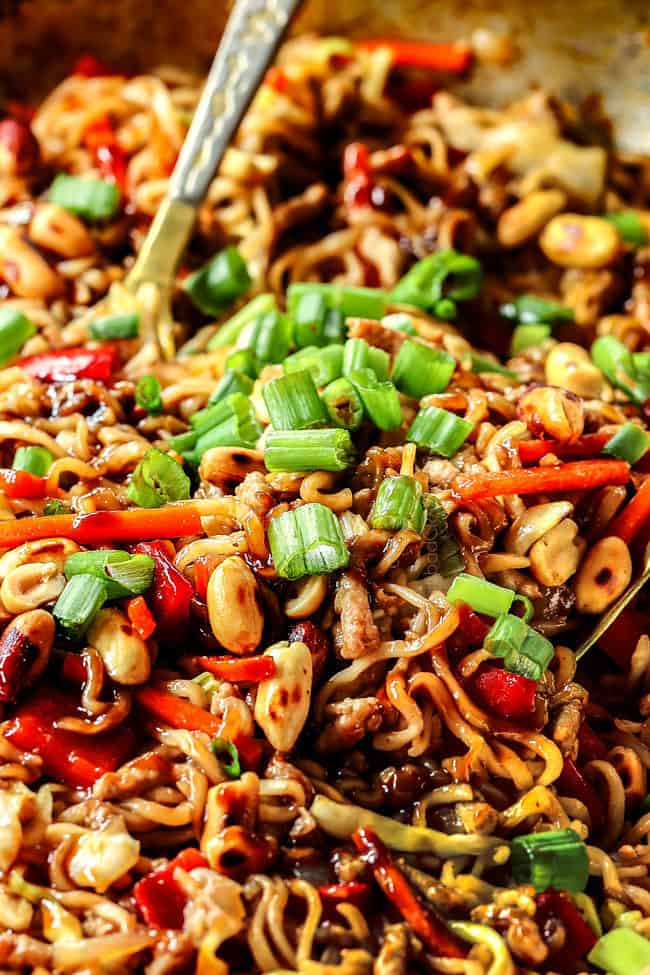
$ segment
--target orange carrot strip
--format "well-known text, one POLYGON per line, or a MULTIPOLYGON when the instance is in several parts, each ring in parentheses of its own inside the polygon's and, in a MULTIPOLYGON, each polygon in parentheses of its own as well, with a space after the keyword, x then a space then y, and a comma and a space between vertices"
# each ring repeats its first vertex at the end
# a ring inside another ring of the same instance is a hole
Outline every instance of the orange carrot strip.
POLYGON ((372 51, 378 48, 388 48, 392 54, 392 64, 396 67, 404 67, 419 68, 445 72, 461 73, 469 67, 472 59, 472 50, 470 46, 462 42, 435 43, 423 41, 411 41, 387 39, 370 39, 357 42, 356 46, 361 49, 372 51))
POLYGON ((585 490, 605 485, 628 483, 630 476, 630 466, 626 462, 617 460, 588 460, 555 466, 514 469, 493 473, 467 475, 456 478, 453 487, 456 494, 465 500, 473 500, 513 494, 521 495, 563 491, 585 490))
POLYGON ((607 535, 616 535, 629 545, 650 520, 650 476, 643 481, 637 492, 610 525, 607 531, 607 535))
POLYGON ((523 465, 534 464, 547 454, 551 453, 564 460, 574 460, 598 456, 607 442, 611 438, 611 434, 594 433, 580 437, 576 442, 568 444, 561 443, 551 440, 537 440, 523 441, 518 444, 519 457, 523 465))

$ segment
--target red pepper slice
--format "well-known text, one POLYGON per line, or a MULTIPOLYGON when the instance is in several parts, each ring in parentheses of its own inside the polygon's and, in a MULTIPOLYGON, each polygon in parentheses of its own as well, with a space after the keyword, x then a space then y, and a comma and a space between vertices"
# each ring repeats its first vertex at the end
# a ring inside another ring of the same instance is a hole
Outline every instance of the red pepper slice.
POLYGON ((18 747, 36 753, 43 760, 43 770, 46 775, 71 787, 89 788, 105 773, 116 769, 127 760, 135 745, 135 736, 130 728, 120 728, 105 734, 89 736, 63 730, 56 728, 56 720, 77 713, 77 702, 52 687, 39 689, 27 700, 17 708, 5 736, 18 747))
POLYGON ((369 909, 372 893, 370 886, 366 883, 353 881, 317 887, 323 906, 325 920, 341 919, 336 908, 338 904, 352 904, 364 913, 369 909))
POLYGON ((578 734, 579 746, 579 756, 583 761, 602 760, 606 759, 608 754, 608 748, 599 737, 587 723, 583 721, 578 734))
POLYGON ((574 460, 598 456, 607 442, 611 438, 611 434, 594 433, 581 437, 573 443, 561 443, 548 439, 523 441, 518 444, 519 456, 522 464, 534 464, 547 454, 551 453, 563 460, 574 460))
POLYGON ((534 716, 537 685, 535 681, 488 664, 482 666, 470 681, 470 688, 482 704, 492 711, 514 720, 529 720, 534 716))
POLYGON ((189 848, 180 852, 168 865, 157 868, 137 882, 132 890, 137 908, 144 922, 156 928, 181 930, 183 926, 183 914, 187 899, 174 877, 174 871, 178 868, 188 872, 198 867, 207 867, 207 861, 197 849, 189 848))
POLYGON ((60 674, 62 679, 79 687, 85 681, 86 675, 86 671, 81 653, 65 652, 63 658, 60 674))
POLYGON ((352 837, 355 846, 373 872, 376 882, 384 894, 396 907, 413 930, 435 956, 458 958, 466 958, 469 949, 447 927, 432 906, 421 903, 413 892, 405 876, 393 861, 386 847, 371 829, 363 827, 354 833, 352 837))
POLYGON ((648 632, 648 621, 647 614, 633 608, 626 607, 598 640, 598 647, 623 670, 627 670, 633 653, 640 637, 648 632))
POLYGON ((47 479, 35 475, 30 472, 10 469, 0 469, 0 491, 10 498, 43 498, 47 496, 47 479))
POLYGON ((281 94, 287 91, 289 80, 285 72, 280 68, 276 66, 272 66, 266 73, 264 83, 266 84, 276 92, 281 94))
POLYGON ((461 476, 456 479, 453 485, 455 492, 465 500, 476 500, 494 497, 500 495, 522 495, 562 491, 585 490, 605 485, 624 484, 630 480, 630 466, 626 462, 617 460, 588 460, 580 462, 570 463, 553 466, 506 470, 500 472, 461 476))
POLYGON ((151 613, 146 603, 145 599, 141 595, 127 600, 126 607, 127 615, 136 633, 144 640, 148 639, 156 629, 156 622, 151 613))
POLYGON ((93 379, 103 383, 108 383, 117 365, 117 349, 110 345, 105 345, 100 348, 92 349, 81 347, 60 349, 38 354, 19 360, 18 365, 33 378, 48 382, 67 382, 82 378, 93 379))
POLYGON ((464 603, 459 603, 457 607, 459 618, 459 625, 457 629, 448 641, 448 646, 451 651, 465 652, 481 647, 490 627, 483 621, 477 613, 464 603))
POLYGON ((563 793, 580 800, 588 809, 594 831, 599 829, 605 824, 606 814, 602 800, 594 788, 570 758, 565 758, 562 772, 557 781, 556 786, 563 793))
POLYGON ((134 551, 149 555, 155 562, 153 585, 148 596, 152 613, 158 625, 158 636, 167 643, 175 642, 183 638, 189 624, 191 599, 194 593, 192 585, 173 564, 168 555, 168 550, 164 541, 157 540, 136 544, 134 551))
POLYGON ((76 61, 73 67, 72 73, 87 78, 110 76, 119 75, 119 72, 110 67, 107 63, 93 54, 87 53, 80 56, 76 61))
POLYGON ((343 162, 344 180, 344 203, 351 208, 366 207, 371 205, 372 183, 370 172, 369 152, 367 146, 359 141, 348 145, 344 152, 343 162))
POLYGON ((276 669, 276 664, 272 657, 265 655, 259 655, 246 658, 236 658, 199 656, 195 658, 198 665, 220 679, 234 683, 248 683, 255 684, 274 676, 276 669))
POLYGON ((442 72, 461 73, 468 69, 472 59, 472 48, 463 42, 436 42, 383 39, 369 39, 357 43, 357 47, 370 51, 380 48, 388 48, 392 55, 392 66, 397 67, 419 68, 442 72))
POLYGON ((545 942, 551 941, 557 921, 561 921, 566 933, 565 941, 559 951, 550 951, 549 966, 553 971, 572 971, 577 963, 589 953, 597 941, 597 937, 582 916, 566 892, 549 889, 536 897, 536 919, 545 942))
POLYGON ((102 175, 105 179, 115 182, 123 193, 126 188, 127 165, 128 161, 126 154, 119 144, 115 131, 109 119, 104 118, 95 122, 87 128, 84 134, 84 143, 92 153, 94 160, 102 175))

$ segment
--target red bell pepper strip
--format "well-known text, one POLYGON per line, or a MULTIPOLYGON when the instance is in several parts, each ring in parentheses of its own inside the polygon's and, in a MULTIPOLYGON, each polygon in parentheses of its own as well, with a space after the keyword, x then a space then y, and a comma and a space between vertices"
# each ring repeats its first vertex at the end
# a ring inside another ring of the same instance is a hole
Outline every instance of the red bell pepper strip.
POLYGON ((364 143, 356 142, 348 145, 344 152, 343 162, 344 180, 344 204, 351 208, 367 207, 371 205, 372 181, 370 174, 370 167, 368 147, 364 143))
POLYGON ((606 534, 617 536, 629 545, 638 534, 650 521, 650 476, 642 482, 637 492, 609 526, 606 534))
POLYGON ((594 433, 581 437, 573 443, 561 443, 548 439, 529 440, 518 443, 518 452, 522 464, 534 464, 547 454, 551 453, 563 460, 576 460, 586 458, 596 457, 601 454, 603 448, 610 438, 611 434, 594 433))
POLYGON ((363 50, 372 51, 378 48, 388 48, 392 55, 392 65, 396 67, 419 68, 442 72, 461 73, 468 69, 472 59, 472 49, 468 44, 461 42, 435 42, 382 39, 369 39, 356 43, 357 47, 363 50))
POLYGON ((648 619, 647 614, 633 608, 627 607, 618 616, 598 640, 598 647, 623 670, 627 670, 633 653, 640 637, 648 632, 648 619))
POLYGON ((174 878, 174 871, 178 868, 187 872, 200 867, 208 867, 207 861, 199 851, 191 848, 182 851, 166 865, 153 870, 136 883, 133 889, 133 895, 140 915, 146 924, 161 929, 183 929, 183 912, 188 899, 174 878))
POLYGON ((584 958, 596 943, 597 937, 582 916, 567 892, 550 889, 536 896, 537 909, 535 918, 544 939, 552 944, 548 964, 552 971, 572 971, 580 959, 584 958), (563 945, 559 950, 553 951, 552 946, 555 929, 558 921, 563 925, 566 934, 563 945))
POLYGON ((447 642, 451 650, 465 652, 481 647, 490 627, 482 620, 480 616, 465 603, 458 603, 457 608, 459 619, 459 626, 447 642))
POLYGON ((582 761, 603 760, 607 758, 608 753, 608 749, 601 739, 584 720, 580 727, 578 736, 579 744, 579 755, 582 761))
POLYGON ((630 478, 630 466, 626 462, 618 460, 587 460, 582 462, 568 463, 554 466, 504 470, 496 473, 475 474, 457 477, 452 486, 456 494, 465 500, 478 500, 503 495, 523 495, 563 491, 586 490, 605 485, 626 484, 630 478))
POLYGON ((80 56, 74 64, 72 73, 87 78, 101 77, 118 75, 119 73, 112 68, 101 59, 91 53, 87 53, 80 56))
MULTIPOLYGON (((140 706, 152 717, 174 728, 205 732, 211 739, 222 735, 222 723, 220 717, 198 707, 166 690, 150 686, 137 688, 134 695, 140 706)), ((233 742, 243 763, 250 769, 258 766, 262 751, 262 743, 252 738, 240 734, 233 742)))
POLYGON ((28 541, 54 537, 66 537, 85 545, 101 545, 114 542, 131 543, 146 539, 175 538, 202 533, 200 510, 190 504, 179 504, 157 509, 132 509, 121 511, 100 511, 79 515, 66 514, 0 521, 0 548, 11 548, 28 541))
POLYGON ((94 123, 86 129, 83 139, 84 143, 91 152, 95 162, 104 178, 115 183, 123 193, 126 188, 127 165, 128 161, 126 154, 119 144, 115 131, 108 117, 94 123))
POLYGON ((470 689, 484 706, 494 712, 514 720, 530 720, 535 713, 537 682, 490 664, 483 666, 473 677, 469 683, 470 689))
POLYGON ((17 365, 34 378, 47 382, 66 382, 84 378, 91 379, 104 383, 108 383, 117 365, 117 349, 110 345, 105 345, 100 348, 92 349, 81 347, 59 349, 41 353, 19 360, 17 365))
POLYGON ((184 636, 189 624, 191 602, 194 592, 192 584, 175 566, 170 558, 164 541, 157 540, 138 543, 135 547, 136 552, 149 555, 155 562, 153 584, 148 594, 150 608, 158 626, 158 636, 166 642, 176 642, 184 636))
POLYGON ((285 72, 280 68, 276 66, 272 66, 266 73, 264 83, 278 93, 282 94, 288 89, 289 80, 285 72))
POLYGON ((197 664, 205 670, 222 680, 234 683, 246 683, 255 684, 274 676, 276 669, 276 664, 272 657, 265 655, 259 655, 246 658, 235 658, 200 656, 195 659, 197 664))
POLYGON ((439 957, 466 958, 469 949, 447 927, 432 906, 421 903, 413 892, 405 876, 393 861, 385 845, 370 828, 362 827, 351 836, 355 846, 373 872, 376 882, 385 895, 395 906, 413 930, 433 955, 439 957))
POLYGON ((68 651, 63 654, 63 659, 60 672, 62 679, 77 686, 83 684, 86 678, 86 670, 82 655, 78 653, 68 651))
POLYGON ((10 498, 22 498, 39 499, 47 496, 47 479, 35 475, 26 471, 7 469, 0 469, 0 492, 10 498))
POLYGON ((562 772, 556 783, 557 788, 563 793, 580 800, 588 809, 590 816, 593 831, 600 829, 605 823, 606 815, 602 801, 595 789, 570 758, 565 758, 562 772))
POLYGON ((340 917, 336 908, 338 904, 352 904, 364 913, 369 909, 372 893, 371 888, 367 883, 355 881, 341 883, 318 887, 318 892, 322 903, 325 920, 335 920, 340 917))
POLYGON ((43 771, 48 776, 71 787, 89 788, 105 773, 116 769, 127 760, 135 745, 135 738, 131 728, 125 727, 100 735, 88 736, 56 728, 56 721, 76 713, 76 701, 51 687, 39 689, 17 708, 5 735, 16 747, 36 753, 43 760, 43 771))
POLYGON ((129 598, 126 604, 126 609, 127 615, 132 626, 141 639, 146 640, 152 635, 156 628, 156 622, 149 609, 143 596, 129 598))

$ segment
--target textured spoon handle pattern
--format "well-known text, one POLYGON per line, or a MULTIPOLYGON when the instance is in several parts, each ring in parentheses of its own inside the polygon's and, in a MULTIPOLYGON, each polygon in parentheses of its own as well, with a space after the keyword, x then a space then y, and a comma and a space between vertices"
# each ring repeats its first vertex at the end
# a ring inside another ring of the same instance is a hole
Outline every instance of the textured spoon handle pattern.
POLYGON ((170 181, 169 194, 172 198, 196 206, 201 202, 231 140, 277 49, 283 34, 301 0, 237 0, 211 68, 199 103, 170 181))

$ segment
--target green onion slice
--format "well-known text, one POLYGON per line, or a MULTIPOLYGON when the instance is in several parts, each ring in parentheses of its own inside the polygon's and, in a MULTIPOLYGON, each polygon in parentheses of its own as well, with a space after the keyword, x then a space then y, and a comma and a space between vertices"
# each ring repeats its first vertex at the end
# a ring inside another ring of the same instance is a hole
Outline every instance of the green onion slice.
POLYGON ((424 531, 424 548, 431 562, 431 569, 446 578, 456 575, 466 567, 462 557, 459 544, 449 525, 447 515, 443 506, 433 494, 425 494, 423 501, 427 520, 424 531))
POLYGON ((624 242, 636 248, 644 246, 648 241, 648 235, 646 230, 637 213, 631 210, 605 214, 604 219, 613 224, 624 242))
POLYGON ((244 328, 251 322, 260 316, 276 308, 276 301, 274 295, 270 293, 264 293, 255 297, 238 311, 235 315, 222 325, 208 343, 207 347, 208 351, 213 351, 218 348, 224 348, 235 344, 244 328))
POLYGON ((357 338, 349 338, 345 344, 343 353, 342 374, 349 379, 351 373, 358 369, 372 369, 379 381, 387 381, 390 358, 388 353, 371 345, 363 339, 357 338))
POLYGON ((225 399, 229 396, 235 393, 239 393, 245 396, 250 396, 253 390, 254 382, 250 377, 243 373, 233 369, 227 369, 208 400, 208 405, 213 405, 225 399))
POLYGON ((150 448, 135 469, 127 491, 128 498, 135 504, 142 507, 159 507, 167 503, 188 499, 191 492, 190 480, 179 463, 170 456, 157 448, 150 448))
POLYGON ((537 892, 542 892, 550 887, 575 893, 584 891, 589 875, 589 860, 586 846, 577 833, 571 829, 561 829, 542 832, 515 837, 511 845, 511 861, 512 873, 515 884, 531 884, 537 892))
POLYGON ((418 332, 413 324, 410 316, 403 312, 398 312, 382 317, 381 324, 387 327, 404 333, 411 336, 417 336, 418 332))
POLYGON ((301 349, 284 360, 284 369, 286 373, 307 370, 311 375, 316 387, 321 388, 336 380, 342 375, 344 346, 338 342, 322 348, 310 346, 301 349))
POLYGON ((89 329, 91 337, 99 341, 107 341, 137 338, 139 331, 140 317, 136 312, 102 317, 91 322, 89 329))
POLYGON ((622 342, 611 335, 605 335, 597 338, 591 347, 591 357, 594 363, 601 371, 613 386, 618 388, 633 402, 641 406, 650 395, 650 371, 648 357, 644 354, 633 355, 622 342))
POLYGON ((379 320, 386 310, 387 294, 379 289, 347 286, 328 283, 304 283, 300 282, 291 284, 287 290, 287 305, 290 316, 294 322, 298 305, 304 295, 320 294, 324 299, 328 309, 339 311, 343 317, 359 317, 379 320))
POLYGON ((7 361, 19 353, 26 341, 37 332, 36 327, 23 313, 11 308, 0 308, 0 365, 4 365, 7 361))
POLYGON ((505 669, 533 680, 539 680, 545 671, 554 655, 553 645, 544 637, 533 629, 521 618, 511 615, 499 615, 484 640, 484 648, 496 657, 503 658, 505 669))
POLYGON ((294 430, 272 430, 266 435, 264 455, 264 461, 268 471, 280 471, 297 472, 322 470, 335 472, 344 470, 350 466, 354 459, 354 451, 349 431, 345 429, 319 429, 306 431, 294 430))
POLYGON ((361 425, 364 414, 363 403, 358 393, 350 381, 345 376, 335 380, 325 387, 320 395, 327 410, 330 421, 337 427, 341 427, 350 430, 357 430, 361 425))
POLYGON ((284 513, 270 520, 268 531, 269 543, 277 574, 286 579, 297 579, 306 575, 327 574, 348 565, 349 555, 338 519, 330 509, 320 503, 310 503, 284 513))
POLYGON ((622 425, 607 442, 602 450, 604 454, 624 460, 633 465, 644 456, 650 446, 650 435, 637 424, 629 422, 622 425))
POLYGON ((471 371, 476 374, 487 373, 494 373, 502 375, 514 381, 518 381, 518 377, 516 373, 488 357, 475 353, 471 353, 471 371))
POLYGON ((241 775, 241 767, 238 750, 234 744, 225 738, 217 737, 212 740, 209 747, 212 752, 218 759, 225 775, 231 779, 238 779, 241 775))
POLYGON ((547 300, 531 294, 519 295, 514 301, 504 303, 500 307, 500 314, 506 319, 526 325, 535 324, 555 325, 561 322, 570 322, 574 320, 574 313, 572 309, 556 302, 547 300))
POLYGON ((415 478, 405 475, 400 475, 393 477, 386 477, 380 484, 370 516, 372 528, 389 531, 410 530, 420 534, 425 526, 426 516, 422 501, 422 486, 415 478))
POLYGON ((482 278, 481 266, 477 259, 451 249, 440 251, 425 258, 415 264, 397 284, 391 294, 391 302, 409 304, 435 313, 441 318, 453 317, 455 310, 455 303, 475 298, 480 289, 482 278), (444 305, 438 304, 444 299, 449 299, 444 305))
POLYGON ((135 395, 135 399, 138 406, 147 411, 147 413, 154 415, 162 412, 163 407, 161 383, 156 376, 149 374, 141 377, 136 384, 135 395))
POLYGON ((194 304, 206 315, 217 315, 239 298, 249 289, 252 280, 248 272, 246 263, 236 247, 230 246, 219 253, 200 269, 187 277, 182 288, 189 296, 194 304))
POLYGON ((523 622, 532 618, 533 612, 532 604, 529 599, 516 593, 512 590, 495 584, 481 578, 464 573, 460 573, 454 580, 447 594, 448 601, 455 604, 461 602, 470 606, 475 612, 496 617, 509 613, 515 601, 521 601, 524 607, 523 622))
POLYGON ((630 928, 619 927, 609 931, 600 938, 587 957, 589 962, 603 969, 610 975, 647 975, 650 971, 650 940, 630 928))
POLYGON ((100 579, 90 574, 76 575, 68 581, 53 608, 52 613, 59 627, 68 638, 74 640, 80 640, 105 602, 107 597, 106 587, 100 579))
POLYGON ((397 388, 412 398, 419 399, 426 395, 444 391, 447 387, 456 367, 456 361, 449 353, 442 349, 437 349, 412 340, 407 340, 402 343, 395 360, 391 377, 397 388))
POLYGON ((12 467, 16 470, 26 471, 40 477, 46 477, 55 458, 49 450, 41 446, 30 445, 18 447, 14 456, 12 467))
POLYGON ((449 458, 453 457, 473 430, 473 424, 448 411, 437 407, 429 406, 420 410, 416 416, 406 436, 406 440, 415 443, 420 447, 427 450, 431 453, 449 458))
POLYGON ((253 379, 257 378, 261 365, 251 349, 234 349, 225 359, 225 369, 240 372, 250 378, 253 379))
POLYGON ((60 173, 50 186, 49 195, 50 200, 72 213, 91 221, 100 221, 109 219, 114 216, 120 206, 120 193, 115 183, 99 179, 93 179, 72 176, 60 173))
POLYGON ((248 350, 258 363, 278 363, 283 361, 288 355, 292 340, 292 329, 289 317, 274 309, 255 319, 244 327, 237 341, 237 348, 248 350))
POLYGON ((327 413, 317 391, 310 372, 303 370, 282 376, 264 384, 261 392, 274 430, 301 430, 324 425, 327 420, 327 413))
POLYGON ((99 549, 97 550, 77 552, 67 558, 64 567, 64 572, 68 580, 78 575, 92 575, 104 582, 107 599, 117 599, 145 593, 151 588, 155 565, 153 558, 145 554, 131 555, 124 550, 99 549))
POLYGON ((355 369, 348 377, 358 394, 363 404, 364 409, 370 420, 381 430, 391 430, 399 428, 402 422, 401 408, 397 389, 391 381, 379 381, 374 371, 369 368, 355 369))
POLYGON ((296 300, 292 310, 295 344, 300 348, 311 346, 320 346, 325 344, 325 322, 328 311, 328 305, 325 295, 318 291, 306 291, 296 300))
POLYGON ((516 355, 529 348, 539 346, 551 336, 551 326, 546 324, 531 324, 527 325, 518 325, 514 330, 511 337, 510 350, 512 355, 516 355))

